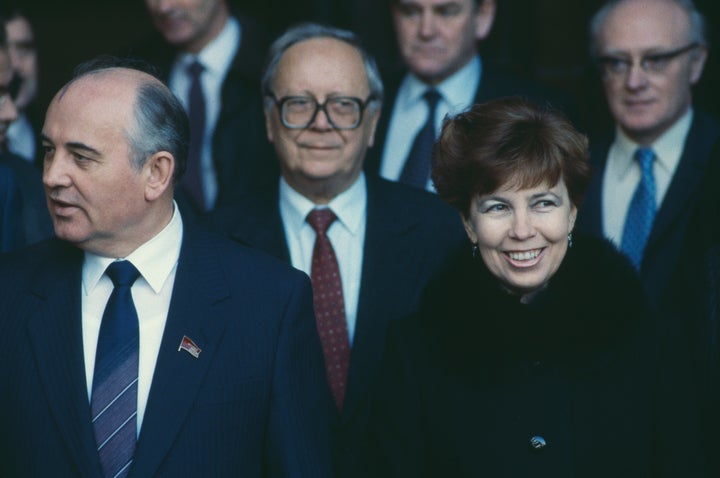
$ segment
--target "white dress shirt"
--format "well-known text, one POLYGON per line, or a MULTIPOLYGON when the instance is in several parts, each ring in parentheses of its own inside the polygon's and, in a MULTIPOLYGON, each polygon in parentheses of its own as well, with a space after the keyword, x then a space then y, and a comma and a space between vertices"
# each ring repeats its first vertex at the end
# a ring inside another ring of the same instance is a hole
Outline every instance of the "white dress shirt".
MULTIPOLYGON (((139 352, 137 422, 138 435, 141 427, 170 303, 183 234, 182 220, 175 204, 174 213, 168 225, 152 239, 139 247, 124 259, 129 261, 137 268, 141 275, 132 286, 132 297, 138 314, 140 347, 139 352)), ((102 317, 108 300, 114 288, 112 281, 105 273, 107 266, 118 259, 99 256, 86 252, 82 268, 82 325, 86 380, 89 403, 91 399, 96 349, 102 317)))
POLYGON ((205 201, 208 209, 213 209, 218 193, 217 178, 212 156, 212 138, 222 105, 221 100, 222 86, 236 54, 240 46, 241 38, 241 27, 236 18, 230 17, 217 37, 196 55, 188 54, 182 54, 176 60, 170 73, 169 82, 170 88, 179 99, 187 112, 189 92, 191 80, 187 71, 188 66, 197 60, 206 68, 201 75, 201 83, 206 105, 206 122, 201 155, 201 164, 205 201))
MULTIPOLYGON (((412 73, 408 73, 402 81, 392 109, 392 116, 389 122, 379 175, 394 182, 399 179, 413 142, 419 131, 427 121, 428 107, 423 95, 430 86, 424 83, 412 73)), ((480 57, 476 54, 468 64, 435 87, 442 97, 436 107, 435 118, 436 138, 442 127, 442 121, 446 115, 453 116, 468 109, 473 104, 480 81, 482 68, 480 57)), ((427 189, 434 192, 434 187, 429 179, 427 189)))
MULTIPOLYGON (((621 245, 625 221, 631 200, 642 175, 638 161, 634 157, 636 150, 641 146, 633 141, 617 127, 614 141, 609 149, 607 162, 603 178, 602 204, 603 216, 603 228, 605 236, 619 247, 621 245)), ((656 189, 656 204, 659 211, 681 158, 687 136, 691 125, 693 113, 691 109, 684 115, 650 146, 656 155, 653 167, 656 189)))
POLYGON ((30 122, 24 113, 20 113, 16 119, 10 124, 6 132, 9 147, 9 151, 17 155, 30 162, 34 161, 36 154, 36 137, 30 122))
POLYGON ((316 207, 329 207, 337 217, 326 233, 333 247, 338 263, 342 284, 349 339, 352 345, 354 335, 361 279, 364 241, 365 237, 367 196, 365 175, 361 173, 359 177, 351 187, 336 197, 326 206, 318 206, 288 185, 282 177, 280 181, 280 211, 289 248, 292 265, 310 275, 316 234, 313 228, 306 220, 308 214, 316 207))

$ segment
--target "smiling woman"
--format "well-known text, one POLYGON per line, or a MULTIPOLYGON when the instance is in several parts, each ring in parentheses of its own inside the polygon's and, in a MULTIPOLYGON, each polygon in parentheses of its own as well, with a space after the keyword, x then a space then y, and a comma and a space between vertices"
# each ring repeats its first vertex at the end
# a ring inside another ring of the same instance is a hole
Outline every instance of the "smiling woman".
POLYGON ((702 465, 697 446, 697 424, 682 352, 670 346, 649 307, 632 266, 608 242, 570 235, 589 180, 587 141, 561 115, 520 99, 507 98, 473 106, 469 111, 447 120, 434 150, 432 176, 440 198, 458 209, 473 247, 459 254, 426 289, 417 318, 391 326, 371 429, 373 476, 404 477, 473 476, 604 477, 619 473, 623 476, 697 476, 702 465), (672 440, 682 435, 682 443, 672 440))

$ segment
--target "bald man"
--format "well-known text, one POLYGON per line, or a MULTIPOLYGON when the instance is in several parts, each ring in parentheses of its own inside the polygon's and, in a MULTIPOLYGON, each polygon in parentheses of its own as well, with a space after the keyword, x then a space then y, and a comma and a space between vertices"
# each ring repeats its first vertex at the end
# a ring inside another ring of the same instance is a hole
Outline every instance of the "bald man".
POLYGON ((172 194, 184 171, 188 145, 188 119, 174 94, 156 78, 118 62, 98 62, 82 66, 77 76, 58 93, 50 104, 42 134, 46 198, 57 237, 0 262, 0 349, 4 352, 0 380, 11 385, 0 399, 0 421, 8 437, 0 453, 5 476, 149 477, 160 476, 326 477, 330 474, 330 449, 326 411, 329 404, 320 345, 315 330, 309 279, 289 266, 184 224, 172 194))

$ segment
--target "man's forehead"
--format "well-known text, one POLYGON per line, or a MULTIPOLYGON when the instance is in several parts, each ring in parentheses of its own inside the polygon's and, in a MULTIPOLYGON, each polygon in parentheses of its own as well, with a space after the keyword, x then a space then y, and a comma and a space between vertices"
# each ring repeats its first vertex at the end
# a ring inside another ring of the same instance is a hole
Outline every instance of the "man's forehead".
POLYGON ((404 6, 412 6, 431 7, 429 8, 437 7, 441 7, 453 5, 470 5, 472 6, 482 1, 483 0, 396 0, 396 4, 404 6))

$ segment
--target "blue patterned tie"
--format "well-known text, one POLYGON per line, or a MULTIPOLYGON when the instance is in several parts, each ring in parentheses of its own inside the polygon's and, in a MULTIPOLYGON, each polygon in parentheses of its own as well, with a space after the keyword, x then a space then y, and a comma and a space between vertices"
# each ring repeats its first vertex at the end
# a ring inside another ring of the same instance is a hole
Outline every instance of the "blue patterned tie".
POLYGON ((437 105, 441 97, 437 90, 431 88, 424 93, 423 97, 428 107, 428 114, 426 122, 417 135, 413 143, 399 179, 399 182, 419 188, 424 189, 426 188, 430 173, 430 162, 432 149, 435 138, 435 114, 437 105))
POLYGON ((91 411, 97 446, 104 477, 125 477, 129 470, 135 449, 137 429, 137 392, 139 339, 138 318, 131 294, 131 286, 139 276, 137 269, 128 261, 116 261, 109 265, 106 272, 114 284, 114 289, 107 303, 103 316, 98 339, 91 399, 91 411))
POLYGON ((655 201, 656 191, 655 180, 653 172, 653 166, 655 155, 651 148, 640 148, 636 151, 635 156, 640 165, 642 177, 632 198, 628 211, 624 227, 621 248, 627 255, 637 270, 640 269, 645 248, 653 223, 656 212, 656 205, 655 201))

